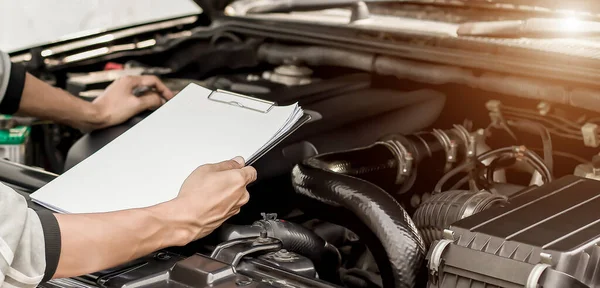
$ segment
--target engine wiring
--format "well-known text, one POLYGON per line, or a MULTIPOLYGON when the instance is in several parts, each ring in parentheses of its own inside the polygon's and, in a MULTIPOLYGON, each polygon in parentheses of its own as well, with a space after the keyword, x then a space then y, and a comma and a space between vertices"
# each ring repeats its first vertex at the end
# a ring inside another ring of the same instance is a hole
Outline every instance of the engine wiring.
POLYGON ((519 140, 513 130, 540 136, 542 146, 538 148, 527 148, 523 146, 510 146, 486 152, 462 164, 447 172, 437 183, 432 194, 442 193, 448 181, 463 172, 467 174, 451 185, 450 190, 457 190, 468 184, 470 190, 475 191, 485 190, 492 191, 494 183, 494 175, 498 170, 512 167, 518 162, 525 163, 541 176, 543 184, 553 181, 554 165, 554 157, 562 157, 570 159, 582 164, 591 162, 577 155, 561 151, 554 150, 552 142, 553 137, 563 138, 580 141, 584 141, 584 136, 595 137, 600 140, 600 136, 596 130, 591 130, 593 134, 585 134, 584 124, 600 124, 600 117, 590 117, 582 116, 575 120, 570 120, 555 111, 551 111, 548 105, 539 105, 537 110, 531 110, 503 105, 498 100, 493 100, 486 103, 492 121, 485 131, 494 128, 504 130, 515 140, 519 140), (494 159, 486 165, 483 160, 494 159))
POLYGON ((553 172, 553 151, 551 137, 550 133, 546 127, 541 124, 536 122, 520 120, 520 121, 509 120, 507 125, 515 127, 523 131, 528 132, 532 134, 539 134, 542 140, 543 150, 543 155, 545 164, 551 173, 553 172))
POLYGON ((444 175, 437 183, 433 192, 434 195, 442 192, 445 184, 452 178, 462 172, 468 172, 469 174, 461 179, 452 186, 452 189, 457 189, 469 181, 476 190, 491 190, 493 183, 493 174, 499 166, 507 166, 506 159, 512 159, 516 161, 522 161, 528 164, 541 175, 544 183, 548 183, 553 181, 553 174, 541 158, 533 151, 523 146, 509 146, 486 152, 478 156, 471 161, 466 162, 454 168, 444 175), (483 161, 491 158, 495 159, 488 165, 483 164, 483 161), (480 177, 483 175, 487 177, 480 177))
MULTIPOLYGON (((557 150, 553 150, 553 152, 552 152, 554 156, 558 156, 570 159, 579 163, 582 164, 590 163, 591 161, 584 158, 571 153, 566 152, 557 150)), ((541 148, 534 147, 530 147, 531 150, 538 152, 543 152, 543 149, 541 148)))
MULTIPOLYGON (((520 122, 527 121, 534 122, 544 126, 548 133, 558 137, 580 141, 584 141, 583 128, 586 123, 595 125, 600 124, 600 117, 596 117, 586 118, 585 116, 581 117, 575 122, 548 110, 536 110, 534 111, 526 109, 504 105, 499 101, 493 100, 488 102, 487 107, 490 111, 490 115, 492 119, 492 124, 499 128, 503 128, 514 138, 512 131, 506 129, 508 127, 501 127, 508 125, 510 121, 515 122, 520 122)), ((597 139, 600 139, 600 132, 594 132, 597 139)))

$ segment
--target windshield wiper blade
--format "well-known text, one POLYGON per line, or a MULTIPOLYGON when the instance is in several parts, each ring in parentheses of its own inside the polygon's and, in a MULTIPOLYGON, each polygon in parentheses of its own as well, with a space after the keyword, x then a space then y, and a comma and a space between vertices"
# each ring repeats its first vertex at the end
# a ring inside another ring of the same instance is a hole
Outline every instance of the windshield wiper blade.
POLYGON ((356 12, 364 14, 358 18, 363 18, 368 17, 368 10, 364 2, 386 2, 379 0, 374 1, 346 0, 238 0, 228 5, 225 10, 225 14, 231 16, 241 16, 249 14, 284 12, 317 10, 334 8, 353 7, 360 9, 356 12))
POLYGON ((523 20, 491 21, 479 22, 470 22, 461 24, 457 30, 457 36, 464 36, 494 37, 511 38, 519 38, 523 37, 530 38, 547 38, 564 37, 568 38, 600 36, 600 23, 593 21, 579 20, 571 18, 531 18, 523 20))

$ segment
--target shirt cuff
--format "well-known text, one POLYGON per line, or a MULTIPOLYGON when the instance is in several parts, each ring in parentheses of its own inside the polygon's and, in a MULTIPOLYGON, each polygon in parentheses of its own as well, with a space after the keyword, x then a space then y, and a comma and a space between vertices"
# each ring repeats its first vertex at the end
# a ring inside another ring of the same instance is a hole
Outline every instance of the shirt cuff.
POLYGON ((61 239, 60 228, 55 216, 49 211, 36 211, 41 222, 42 228, 44 234, 45 246, 45 250, 46 266, 44 276, 41 282, 45 282, 51 280, 55 273, 58 266, 61 250, 61 239))
POLYGON ((8 84, 5 95, 0 103, 0 114, 13 114, 17 112, 19 108, 20 104, 25 83, 26 73, 26 69, 23 65, 16 63, 11 63, 10 74, 8 84))

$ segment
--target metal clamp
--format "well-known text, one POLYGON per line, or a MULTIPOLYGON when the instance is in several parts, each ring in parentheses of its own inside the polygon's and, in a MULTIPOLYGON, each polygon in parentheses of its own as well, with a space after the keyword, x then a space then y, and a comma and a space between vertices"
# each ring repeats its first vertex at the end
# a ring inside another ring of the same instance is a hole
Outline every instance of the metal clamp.
POLYGON ((442 257, 443 253, 446 249, 453 241, 451 240, 443 239, 445 240, 440 240, 437 245, 433 248, 429 262, 429 270, 433 273, 438 273, 442 262, 442 257))
POLYGON ((445 172, 452 168, 453 164, 457 162, 458 146, 455 141, 450 138, 444 131, 437 129, 433 129, 432 133, 440 142, 444 148, 446 153, 446 163, 445 172))
POLYGON ((268 220, 277 220, 278 214, 276 213, 268 213, 262 212, 260 213, 263 219, 263 220, 267 221, 268 220))
POLYGON ((428 265, 429 270, 431 278, 434 282, 439 281, 436 283, 441 283, 442 277, 440 272, 440 268, 442 265, 443 261, 442 257, 444 252, 451 243, 455 242, 452 240, 445 239, 439 241, 437 245, 433 248, 428 265))
POLYGON ((546 264, 541 264, 541 263, 534 266, 529 275, 525 286, 523 287, 526 288, 536 288, 538 287, 538 283, 541 276, 546 269, 550 267, 550 265, 546 264))
POLYGON ((477 139, 474 134, 473 136, 463 125, 455 125, 457 124, 453 125, 455 133, 459 136, 465 146, 466 156, 466 158, 472 160, 477 156, 476 153, 477 139))
POLYGON ((226 104, 262 113, 267 113, 277 104, 274 102, 265 100, 236 93, 219 89, 214 91, 208 96, 208 100, 226 104))
POLYGON ((414 163, 414 159, 412 155, 400 142, 392 140, 387 141, 377 142, 378 144, 382 144, 386 146, 395 154, 399 161, 398 162, 399 165, 396 180, 396 184, 402 183, 406 177, 410 176, 412 172, 414 163))

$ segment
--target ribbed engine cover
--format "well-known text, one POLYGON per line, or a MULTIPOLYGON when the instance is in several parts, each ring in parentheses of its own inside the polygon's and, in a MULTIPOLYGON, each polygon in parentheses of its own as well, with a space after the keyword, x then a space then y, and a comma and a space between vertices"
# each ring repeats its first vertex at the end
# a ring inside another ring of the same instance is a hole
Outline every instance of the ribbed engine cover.
POLYGON ((489 209, 454 223, 444 234, 446 239, 434 242, 430 249, 427 257, 430 274, 428 288, 515 287, 600 287, 600 281, 600 232, 600 181, 581 178, 574 176, 567 176, 538 188, 527 191, 513 198, 507 206, 489 209))

